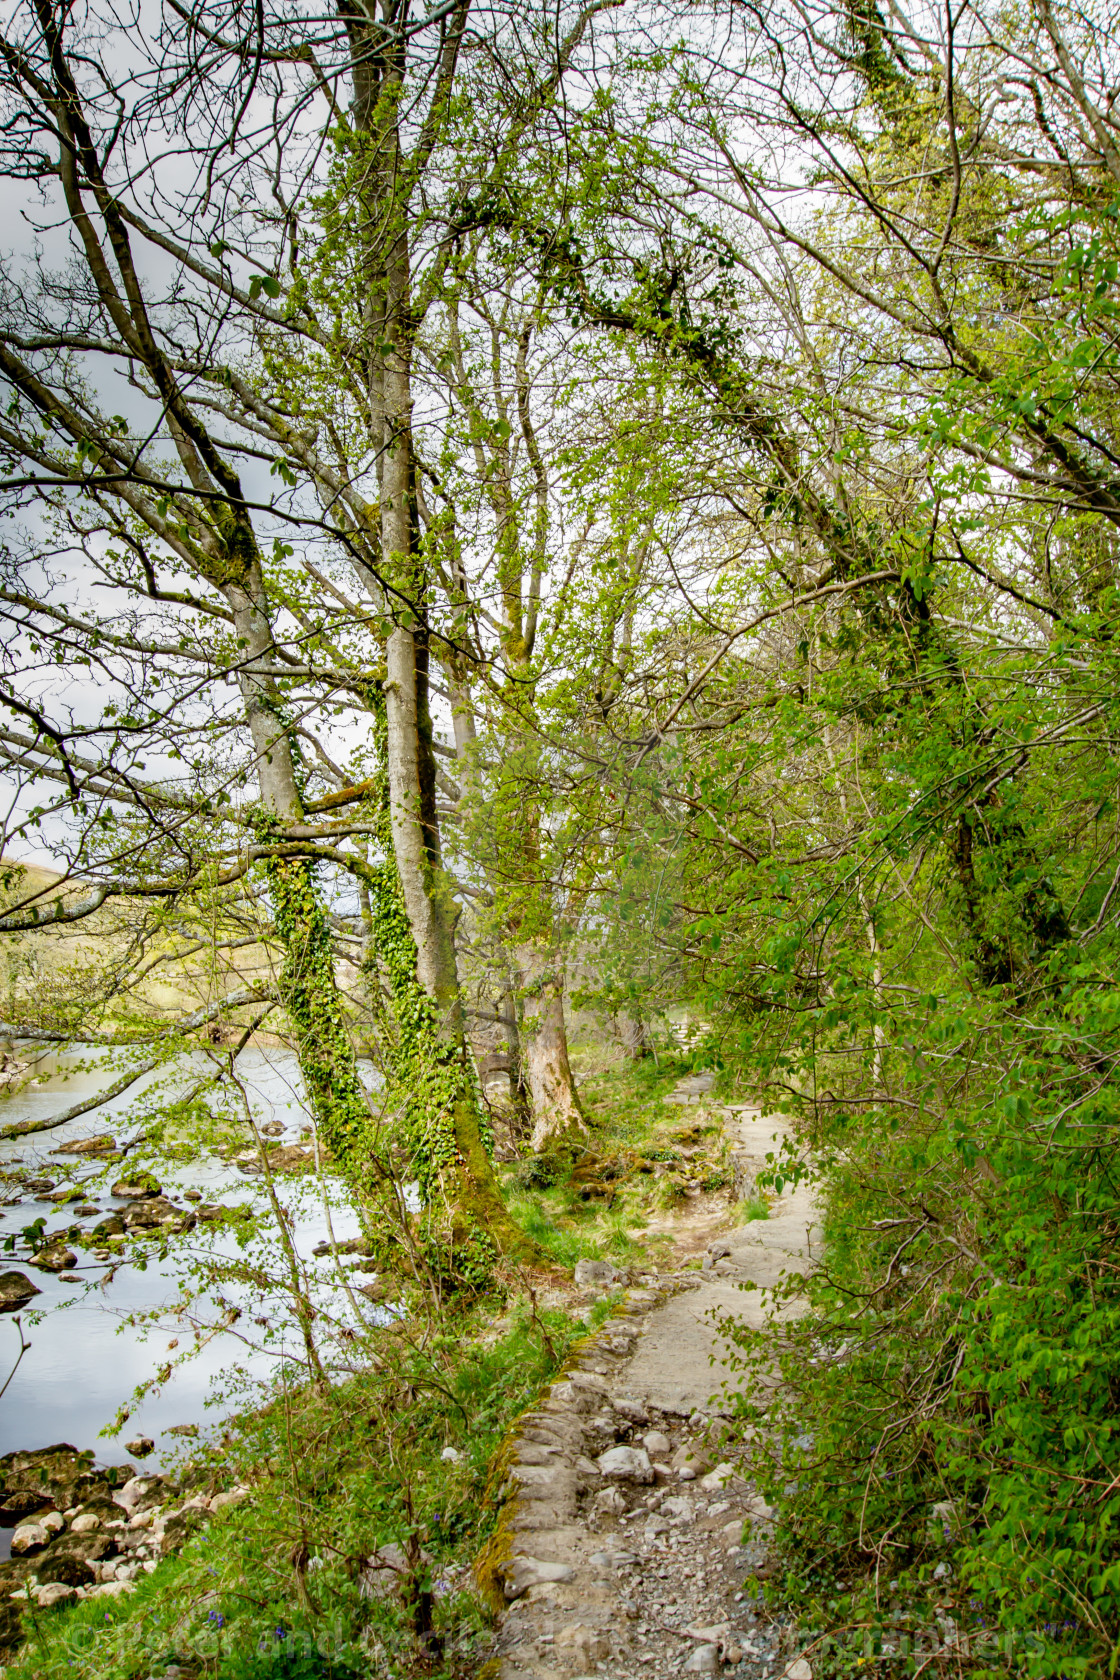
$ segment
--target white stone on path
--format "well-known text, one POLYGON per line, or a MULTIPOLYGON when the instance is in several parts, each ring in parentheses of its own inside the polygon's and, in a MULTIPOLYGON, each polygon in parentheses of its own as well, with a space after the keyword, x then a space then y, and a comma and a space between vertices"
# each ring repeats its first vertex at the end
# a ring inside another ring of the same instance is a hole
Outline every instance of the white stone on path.
POLYGON ((607 1450, 598 1457, 597 1462, 600 1472, 610 1480, 631 1481, 647 1484, 653 1481, 653 1468, 648 1453, 642 1448, 619 1446, 607 1450))

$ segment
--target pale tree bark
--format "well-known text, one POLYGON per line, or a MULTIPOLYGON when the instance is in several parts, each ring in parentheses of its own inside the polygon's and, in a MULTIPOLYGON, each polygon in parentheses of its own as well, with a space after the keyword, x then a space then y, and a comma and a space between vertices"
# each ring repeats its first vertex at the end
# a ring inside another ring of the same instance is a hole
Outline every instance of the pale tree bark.
POLYGON ((532 1147, 538 1153, 581 1142, 589 1133, 569 1064, 562 984, 551 967, 541 968, 539 954, 531 949, 519 952, 523 963, 535 965, 536 974, 523 970, 522 1047, 532 1106, 532 1147))
POLYGON ((627 1010, 618 1010, 616 1017, 619 1040, 626 1060, 639 1061, 649 1056, 654 1052, 648 1023, 641 1014, 627 1010))
POLYGON ((391 842, 405 911, 416 952, 416 978, 431 1004, 448 1080, 441 1101, 445 1112, 429 1116, 432 1127, 451 1127, 453 1165, 442 1162, 438 1177, 458 1236, 478 1227, 507 1254, 529 1255, 533 1248, 508 1215, 483 1135, 482 1119, 465 1032, 454 938, 456 909, 441 863, 435 802, 436 772, 428 699, 427 586, 419 548, 412 417, 411 361, 414 330, 408 231, 412 196, 445 113, 467 15, 468 0, 454 8, 437 57, 430 110, 411 155, 402 146, 399 125, 408 47, 404 31, 389 31, 360 4, 345 0, 339 11, 350 35, 355 124, 368 150, 366 271, 368 278, 368 401, 379 454, 380 498, 379 536, 387 605, 396 623, 388 638, 385 690, 386 756, 391 842))

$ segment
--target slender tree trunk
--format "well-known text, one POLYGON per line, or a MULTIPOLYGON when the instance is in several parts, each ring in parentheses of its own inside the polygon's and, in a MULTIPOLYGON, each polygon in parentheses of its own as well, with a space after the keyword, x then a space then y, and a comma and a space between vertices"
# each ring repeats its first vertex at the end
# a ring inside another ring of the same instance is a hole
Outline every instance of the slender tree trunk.
MULTIPOLYGON (((414 975, 410 978, 411 953, 388 953, 406 1050, 403 1067, 412 1056, 416 1087, 411 1097, 413 1143, 425 1151, 421 1182, 438 1187, 449 1208, 456 1238, 479 1229, 505 1252, 531 1256, 536 1252, 506 1212, 483 1132, 481 1104, 465 1034, 454 941, 456 908, 441 866, 435 798, 436 776, 428 698, 427 587, 419 542, 412 425, 411 355, 416 324, 412 312, 409 228, 418 154, 406 154, 398 126, 409 51, 407 32, 391 27, 357 0, 338 0, 339 17, 350 36, 354 126, 363 143, 364 255, 368 299, 368 394, 375 442, 379 444, 379 533, 386 606, 395 621, 386 647, 385 734, 389 832, 396 882, 414 950, 414 975), (415 985, 432 1010, 413 1009, 415 985)), ((429 114, 433 136, 443 119, 442 101, 450 96, 468 5, 462 0, 444 36, 429 114)), ((389 886, 384 884, 387 926, 391 920, 389 886)))
POLYGON ((616 1017, 620 1044, 627 1060, 634 1061, 642 1060, 652 1054, 652 1044, 648 1023, 642 1015, 635 1011, 619 1010, 616 1017))
POLYGON ((507 1046, 509 1099, 513 1115, 512 1130, 518 1141, 527 1136, 531 1128, 531 1102, 528 1083, 528 1072, 523 1051, 523 1022, 519 1019, 517 998, 512 983, 506 983, 501 995, 500 1008, 507 1046))

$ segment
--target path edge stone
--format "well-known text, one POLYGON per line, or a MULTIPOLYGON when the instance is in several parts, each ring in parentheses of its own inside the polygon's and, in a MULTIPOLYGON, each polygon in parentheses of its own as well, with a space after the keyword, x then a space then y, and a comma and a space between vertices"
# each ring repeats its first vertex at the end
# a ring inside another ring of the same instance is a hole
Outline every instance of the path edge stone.
MULTIPOLYGON (((563 1527, 565 1514, 574 1522, 579 1473, 577 1462, 583 1451, 586 1396, 597 1392, 602 1379, 588 1367, 606 1360, 618 1371, 628 1363, 647 1315, 673 1296, 696 1286, 693 1273, 659 1278, 656 1283, 628 1287, 600 1325, 576 1343, 553 1381, 513 1422, 492 1460, 483 1500, 499 1509, 494 1531, 475 1559, 473 1574, 499 1621, 512 1600, 508 1590, 517 1561, 534 1557, 533 1545, 547 1550, 548 1526, 536 1527, 531 1506, 541 1507, 547 1499, 529 1497, 534 1481, 518 1478, 517 1470, 548 1469, 540 1464, 540 1443, 529 1438, 527 1429, 569 1437, 568 1450, 557 1447, 555 1468, 569 1473, 555 1478, 552 1491, 560 1498, 560 1508, 555 1508, 555 1528, 563 1527), (608 1344, 625 1324, 634 1331, 631 1347, 624 1354, 608 1344)), ((479 1680, 493 1680, 502 1670, 497 1657, 479 1669, 479 1680)))

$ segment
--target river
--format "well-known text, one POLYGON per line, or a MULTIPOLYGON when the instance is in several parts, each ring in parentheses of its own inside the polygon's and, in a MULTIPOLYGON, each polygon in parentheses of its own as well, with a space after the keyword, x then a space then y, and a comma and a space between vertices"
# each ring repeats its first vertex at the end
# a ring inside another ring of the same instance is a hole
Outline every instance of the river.
MULTIPOLYGON (((279 1351, 252 1354, 237 1334, 218 1332, 157 1391, 132 1408, 126 1428, 112 1441, 100 1437, 137 1386, 174 1355, 167 1344, 193 1345, 193 1334, 176 1313, 180 1281, 191 1259, 237 1251, 234 1238, 202 1226, 173 1238, 167 1259, 113 1268, 79 1249, 78 1284, 26 1264, 26 1248, 4 1256, 0 1271, 16 1266, 43 1291, 21 1316, 29 1346, 0 1401, 0 1453, 66 1442, 108 1464, 134 1462, 121 1443, 140 1433, 156 1441, 145 1468, 167 1462, 184 1444, 169 1428, 194 1425, 207 1432, 220 1420, 222 1405, 208 1409, 216 1378, 227 1379, 236 1363, 250 1376, 263 1377, 279 1351), (124 1322, 130 1315, 165 1307, 164 1323, 146 1328, 124 1322)), ((53 1153, 65 1141, 112 1132, 125 1139, 135 1126, 140 1083, 98 1110, 58 1129, 0 1143, 0 1172, 24 1180, 40 1176, 59 1188, 70 1180, 91 1182, 100 1218, 128 1204, 108 1193, 122 1166, 53 1153)), ((0 1099, 0 1126, 48 1117, 113 1082, 113 1071, 79 1071, 93 1053, 89 1048, 47 1053, 24 1046, 17 1054, 33 1061, 37 1081, 0 1099)), ((295 1142, 308 1123, 293 1055, 278 1049, 247 1049, 236 1061, 259 1125, 281 1123, 284 1143, 295 1142)), ((332 1258, 312 1261, 312 1250, 328 1236, 321 1184, 314 1175, 277 1180, 292 1215, 296 1247, 318 1278, 316 1298, 344 1314, 353 1313, 332 1258)), ((179 1203, 187 1191, 199 1191, 207 1202, 260 1204, 263 1182, 211 1154, 189 1162, 157 1166, 163 1192, 179 1203)), ((20 1192, 18 1182, 10 1180, 7 1194, 19 1202, 1 1208, 0 1240, 43 1215, 49 1233, 75 1223, 74 1216, 46 1198, 46 1190, 20 1192)), ((0 1385, 17 1362, 20 1331, 11 1314, 0 1317, 0 1385)), ((330 1218, 337 1243, 357 1234, 357 1221, 335 1194, 330 1218)), ((273 1323, 293 1323, 283 1302, 241 1296, 246 1311, 271 1313, 273 1323)), ((184 1085, 199 1076, 198 1057, 183 1057, 175 1073, 184 1085)), ((364 1318, 383 1318, 383 1310, 359 1302, 364 1318)), ((289 1329, 284 1345, 297 1354, 299 1338, 289 1329)), ((223 1288, 224 1301, 238 1301, 237 1291, 223 1288)), ((11 1535, 0 1529, 0 1553, 11 1535)))

